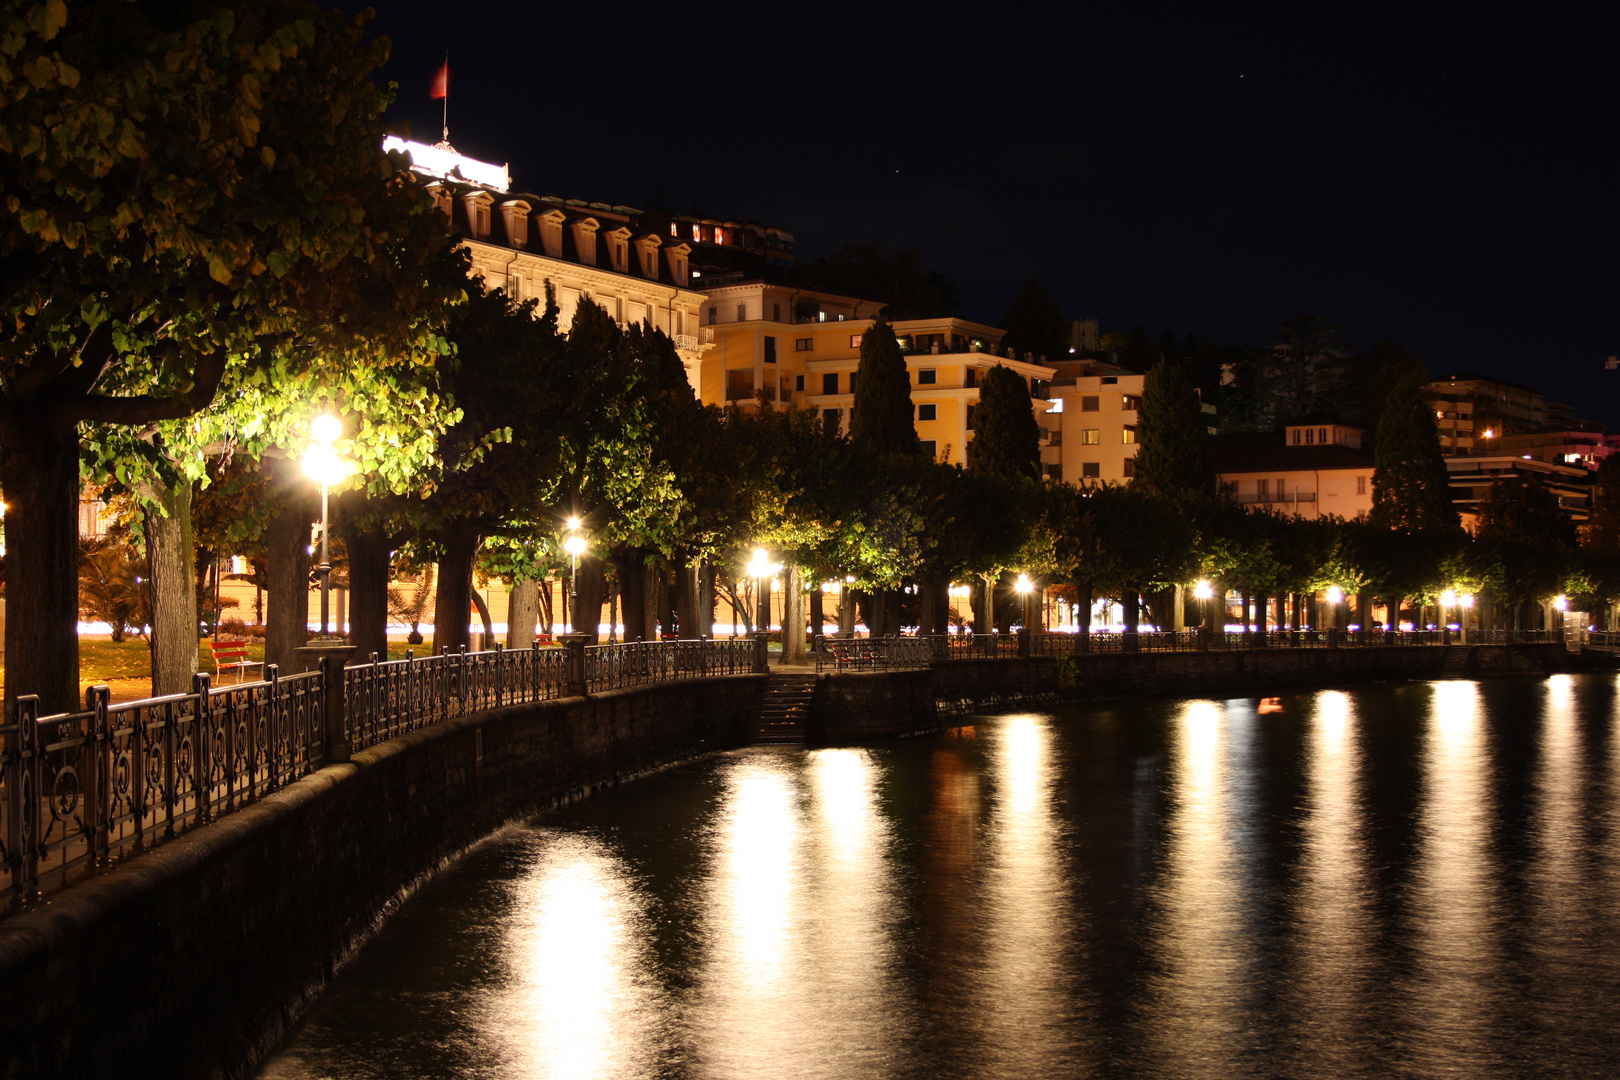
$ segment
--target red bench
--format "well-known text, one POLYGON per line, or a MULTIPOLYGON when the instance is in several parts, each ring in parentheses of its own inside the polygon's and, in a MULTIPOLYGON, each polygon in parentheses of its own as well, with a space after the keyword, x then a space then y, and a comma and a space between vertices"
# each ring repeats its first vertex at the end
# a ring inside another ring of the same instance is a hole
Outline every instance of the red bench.
POLYGON ((248 644, 244 641, 223 641, 215 639, 209 646, 216 671, 216 676, 222 676, 224 668, 231 667, 236 669, 238 676, 238 684, 244 681, 246 669, 252 667, 264 668, 264 662, 253 660, 248 657, 248 644))

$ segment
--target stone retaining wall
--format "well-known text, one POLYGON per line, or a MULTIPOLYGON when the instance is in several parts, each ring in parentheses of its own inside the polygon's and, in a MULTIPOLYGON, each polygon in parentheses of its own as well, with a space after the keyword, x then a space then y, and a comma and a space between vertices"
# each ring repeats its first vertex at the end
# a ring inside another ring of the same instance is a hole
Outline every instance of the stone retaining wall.
POLYGON ((504 824, 550 804, 705 752, 745 744, 762 675, 704 679, 503 709, 419 730, 323 770, 193 833, 55 895, 48 904, 0 921, 0 1077, 163 1077, 248 1077, 345 961, 412 887, 461 851, 504 824))

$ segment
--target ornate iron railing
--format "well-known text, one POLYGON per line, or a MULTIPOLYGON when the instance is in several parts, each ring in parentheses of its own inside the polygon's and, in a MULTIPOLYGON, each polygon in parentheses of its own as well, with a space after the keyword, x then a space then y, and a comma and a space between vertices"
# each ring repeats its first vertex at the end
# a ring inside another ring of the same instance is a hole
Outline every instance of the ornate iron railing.
POLYGON ((825 638, 816 652, 816 668, 818 672, 824 670, 852 671, 895 670, 927 668, 939 655, 938 639, 927 637, 886 636, 869 638, 825 638))
POLYGON ((704 640, 638 642, 586 647, 585 652, 585 681, 589 691, 598 692, 690 678, 751 673, 756 670, 758 647, 752 639, 714 639, 704 640))
POLYGON ((104 685, 86 690, 86 710, 40 717, 36 696, 19 697, 9 722, 0 726, 0 844, 0 898, 15 907, 124 855, 146 850, 317 769, 323 762, 324 702, 319 671, 281 677, 272 665, 264 681, 212 689, 207 673, 194 676, 193 692, 112 705, 104 685))

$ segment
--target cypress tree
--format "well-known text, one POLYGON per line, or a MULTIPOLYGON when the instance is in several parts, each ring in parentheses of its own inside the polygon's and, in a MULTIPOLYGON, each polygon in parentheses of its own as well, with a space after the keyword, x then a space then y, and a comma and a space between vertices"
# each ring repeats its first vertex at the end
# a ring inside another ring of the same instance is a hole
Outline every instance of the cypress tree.
POLYGON ((1423 391, 1423 377, 1414 370, 1398 380, 1389 392, 1377 430, 1375 457, 1372 521, 1380 526, 1404 532, 1444 532, 1459 529, 1458 515, 1450 496, 1449 477, 1441 452, 1434 410, 1423 391))
POLYGON ((1005 365, 998 364, 986 371, 980 385, 979 399, 975 411, 974 438, 968 445, 968 464, 971 469, 992 475, 1033 479, 1040 478, 1039 427, 1034 417, 1028 388, 1023 378, 1005 365))
POLYGON ((879 320, 863 335, 851 413, 850 440, 866 452, 877 455, 919 454, 920 447, 913 422, 910 379, 904 359, 891 326, 885 321, 879 320))
POLYGON ((1206 426, 1199 399, 1180 366, 1162 360, 1145 376, 1143 396, 1137 422, 1139 448, 1134 461, 1133 484, 1161 496, 1212 495, 1216 489, 1216 477, 1206 426))

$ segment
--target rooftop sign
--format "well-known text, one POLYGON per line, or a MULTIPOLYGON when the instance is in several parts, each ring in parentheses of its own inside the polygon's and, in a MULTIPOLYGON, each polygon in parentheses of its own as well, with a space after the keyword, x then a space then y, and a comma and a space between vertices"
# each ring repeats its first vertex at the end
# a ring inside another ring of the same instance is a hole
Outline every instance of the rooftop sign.
POLYGON ((476 160, 457 153, 446 144, 429 145, 403 139, 396 136, 387 136, 382 144, 385 151, 402 151, 410 156, 415 171, 439 178, 466 181, 503 192, 511 188, 508 165, 497 165, 476 160))

